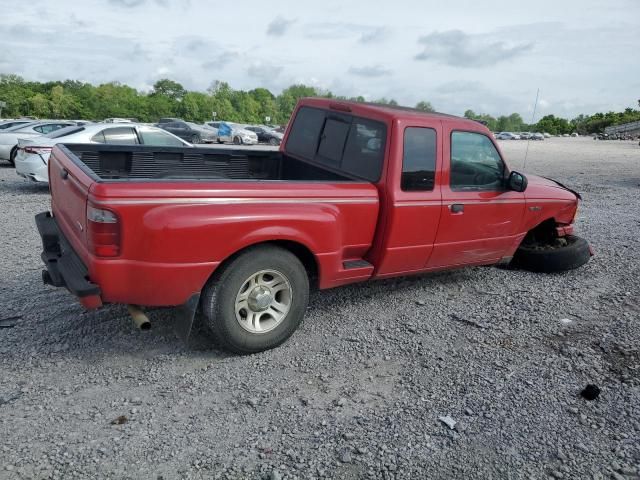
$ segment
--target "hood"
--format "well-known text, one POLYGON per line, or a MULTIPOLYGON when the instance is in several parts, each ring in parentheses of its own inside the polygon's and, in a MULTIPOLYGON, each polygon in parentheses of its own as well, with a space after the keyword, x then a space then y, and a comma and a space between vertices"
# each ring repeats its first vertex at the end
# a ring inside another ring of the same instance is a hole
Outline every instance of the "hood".
POLYGON ((255 132, 241 128, 236 128, 238 129, 234 129, 237 134, 248 136, 257 136, 257 134, 255 132))
POLYGON ((192 129, 197 131, 200 133, 208 135, 215 135, 216 132, 210 128, 198 125, 192 125, 191 127, 192 129))
POLYGON ((580 199, 580 195, 555 181, 547 178, 535 175, 527 174, 528 185, 525 191, 525 197, 533 199, 571 200, 580 199))

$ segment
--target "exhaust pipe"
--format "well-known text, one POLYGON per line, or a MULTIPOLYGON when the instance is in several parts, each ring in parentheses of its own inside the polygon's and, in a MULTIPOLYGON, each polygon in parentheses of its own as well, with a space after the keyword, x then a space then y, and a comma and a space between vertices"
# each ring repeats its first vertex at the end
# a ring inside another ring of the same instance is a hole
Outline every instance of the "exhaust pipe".
POLYGON ((132 318, 134 325, 140 330, 148 330, 152 327, 149 319, 139 306, 130 304, 126 306, 132 318))

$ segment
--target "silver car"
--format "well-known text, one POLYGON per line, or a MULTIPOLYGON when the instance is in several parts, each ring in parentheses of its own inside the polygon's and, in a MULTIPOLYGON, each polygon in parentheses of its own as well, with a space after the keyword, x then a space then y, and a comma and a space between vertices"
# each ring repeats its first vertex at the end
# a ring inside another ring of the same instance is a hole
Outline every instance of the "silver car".
POLYGON ((68 126, 76 125, 77 121, 42 120, 40 121, 34 121, 25 125, 20 125, 0 131, 0 160, 7 160, 13 165, 17 154, 18 138, 26 138, 44 135, 68 126))
POLYGON ((159 146, 182 147, 191 147, 191 144, 160 128, 148 125, 129 123, 101 123, 81 126, 71 126, 36 138, 20 139, 15 160, 16 173, 25 178, 37 182, 48 182, 48 162, 52 147, 58 143, 100 143, 120 145, 128 145, 139 144, 159 146))
POLYGON ((511 132, 499 132, 495 137, 496 139, 503 140, 519 140, 520 136, 511 132))

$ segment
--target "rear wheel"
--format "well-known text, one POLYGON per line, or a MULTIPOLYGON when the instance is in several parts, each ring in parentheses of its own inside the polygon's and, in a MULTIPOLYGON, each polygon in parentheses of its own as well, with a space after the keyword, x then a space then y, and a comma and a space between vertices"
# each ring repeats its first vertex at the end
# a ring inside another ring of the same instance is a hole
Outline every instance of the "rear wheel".
POLYGON ((15 166, 15 159, 17 155, 17 146, 16 146, 11 150, 10 154, 9 163, 14 166, 15 166))
POLYGON ((516 252, 513 259, 512 265, 516 267, 531 271, 549 273, 564 271, 577 268, 585 264, 589 261, 591 254, 588 243, 585 239, 575 236, 567 236, 554 239, 548 242, 538 242, 526 243, 520 246, 516 252))
POLYGON ((254 353, 273 348, 281 344, 291 336, 301 322, 308 304, 309 284, 307 273, 299 259, 289 251, 273 246, 259 246, 248 250, 221 268, 207 284, 203 290, 202 309, 206 323, 225 348, 236 353, 254 353))

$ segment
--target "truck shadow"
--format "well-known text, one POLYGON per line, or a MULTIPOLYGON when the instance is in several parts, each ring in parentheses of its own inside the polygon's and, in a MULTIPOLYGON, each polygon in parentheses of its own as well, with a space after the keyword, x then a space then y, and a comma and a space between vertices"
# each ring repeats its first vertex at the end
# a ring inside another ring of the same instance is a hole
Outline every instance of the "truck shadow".
MULTIPOLYGON (((181 341, 174 332, 175 312, 172 308, 145 309, 153 325, 149 331, 139 331, 135 327, 124 305, 110 305, 96 311, 86 311, 65 291, 42 290, 35 280, 30 280, 22 291, 8 300, 7 311, 20 313, 21 320, 14 328, 4 329, 1 342, 20 344, 30 351, 36 351, 40 355, 66 360, 74 359, 92 363, 117 357, 127 358, 131 362, 178 356, 212 362, 236 356, 223 351, 198 314, 188 343, 181 341), (29 299, 29 306, 25 309, 21 300, 22 296, 29 299)), ((449 289, 457 291, 473 282, 474 277, 473 269, 460 270, 371 282, 312 293, 305 321, 298 332, 280 348, 285 348, 290 341, 308 342, 304 335, 314 335, 316 330, 344 312, 374 310, 372 299, 385 303, 398 294, 415 301, 428 298, 435 290, 449 289), (412 289, 415 295, 406 297, 412 289)), ((350 320, 354 322, 367 322, 367 314, 350 320)))

